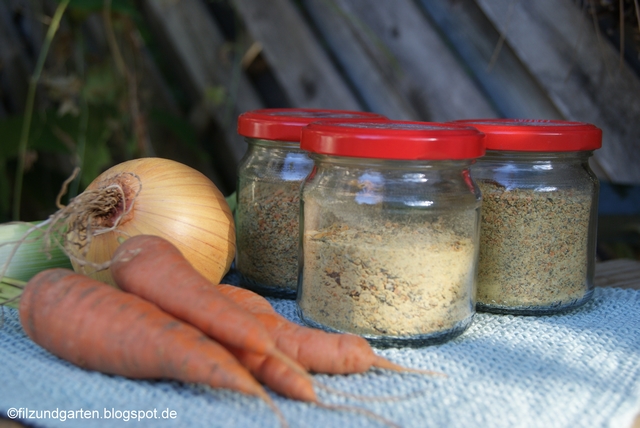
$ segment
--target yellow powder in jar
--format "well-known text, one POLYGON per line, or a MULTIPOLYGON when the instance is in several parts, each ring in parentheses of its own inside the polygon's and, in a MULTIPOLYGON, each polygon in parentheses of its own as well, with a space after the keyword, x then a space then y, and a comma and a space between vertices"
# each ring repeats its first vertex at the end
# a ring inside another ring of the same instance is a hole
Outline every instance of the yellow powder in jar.
POLYGON ((438 223, 421 225, 417 227, 388 222, 380 227, 364 226, 357 228, 334 224, 321 230, 309 230, 304 233, 304 249, 303 290, 298 303, 306 318, 332 329, 368 336, 407 336, 436 334, 450 330, 474 314, 475 282, 475 248, 471 239, 457 234, 438 223))

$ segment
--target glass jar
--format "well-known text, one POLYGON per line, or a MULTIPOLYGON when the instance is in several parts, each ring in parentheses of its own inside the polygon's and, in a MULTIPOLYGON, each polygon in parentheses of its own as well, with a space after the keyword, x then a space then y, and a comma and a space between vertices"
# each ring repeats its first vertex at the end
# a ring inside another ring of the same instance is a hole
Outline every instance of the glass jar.
POLYGON ((373 113, 353 111, 310 109, 260 109, 241 114, 238 119, 238 133, 246 138, 248 149, 240 163, 238 172, 236 222, 236 235, 237 247, 235 267, 240 277, 240 284, 263 295, 284 298, 296 298, 298 266, 298 237, 300 208, 299 197, 300 185, 312 168, 313 162, 300 147, 300 135, 302 127, 313 121, 324 119, 360 120, 364 118, 386 120, 384 116, 373 113))
POLYGON ((599 182, 589 166, 588 161, 594 150, 601 147, 602 131, 593 125, 576 122, 537 120, 468 120, 456 122, 473 126, 485 133, 487 154, 472 167, 472 175, 480 187, 483 199, 478 279, 477 310, 489 312, 528 315, 540 315, 562 312, 582 305, 592 297, 596 244, 597 210, 599 182))
POLYGON ((351 123, 321 122, 311 124, 303 129, 301 147, 309 152, 315 167, 303 183, 301 195, 302 215, 300 230, 301 249, 297 307, 302 320, 309 325, 331 331, 353 333, 364 337, 377 346, 418 346, 445 341, 462 333, 470 324, 475 313, 475 289, 481 194, 469 175, 469 165, 484 152, 482 134, 473 128, 423 122, 388 121, 351 123))

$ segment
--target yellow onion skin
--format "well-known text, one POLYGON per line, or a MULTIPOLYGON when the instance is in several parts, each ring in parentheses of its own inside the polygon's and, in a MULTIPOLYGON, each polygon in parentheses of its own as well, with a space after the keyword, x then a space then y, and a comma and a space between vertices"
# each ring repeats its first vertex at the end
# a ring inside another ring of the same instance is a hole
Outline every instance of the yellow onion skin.
POLYGON ((85 191, 102 189, 117 182, 127 185, 127 207, 133 203, 130 209, 113 230, 93 236, 87 243, 75 242, 82 252, 74 250, 73 234, 68 234, 73 254, 91 263, 81 263, 71 258, 74 270, 114 286, 116 285, 108 268, 96 271, 96 264, 108 263, 122 240, 137 235, 143 234, 160 236, 173 243, 198 272, 217 285, 229 270, 235 254, 235 227, 232 213, 223 195, 211 180, 197 170, 178 162, 161 158, 140 158, 115 165, 97 177, 85 191))

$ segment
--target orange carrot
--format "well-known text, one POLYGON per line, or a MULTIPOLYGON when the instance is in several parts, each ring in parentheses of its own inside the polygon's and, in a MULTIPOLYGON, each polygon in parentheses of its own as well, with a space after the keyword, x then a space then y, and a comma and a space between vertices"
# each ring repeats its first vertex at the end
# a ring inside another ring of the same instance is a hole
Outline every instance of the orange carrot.
POLYGON ((258 381, 272 389, 274 392, 291 399, 308 402, 318 403, 313 379, 305 373, 304 369, 300 365, 298 370, 293 369, 291 364, 285 363, 280 359, 269 355, 253 353, 235 348, 229 348, 230 352, 239 360, 241 364, 247 368, 258 381))
POLYGON ((21 323, 26 333, 33 341, 57 356, 83 368, 131 378, 166 379, 205 384, 215 388, 226 388, 261 398, 272 406, 271 399, 263 388, 230 352, 195 328, 180 321, 143 299, 67 269, 56 268, 43 271, 32 278, 26 285, 20 300, 19 313, 21 323))
POLYGON ((299 363, 307 370, 318 373, 337 374, 361 373, 375 367, 397 371, 411 371, 429 374, 439 374, 434 372, 418 370, 403 367, 375 354, 367 341, 362 337, 350 334, 329 333, 322 330, 302 326, 288 320, 276 312, 267 300, 261 296, 249 290, 226 284, 221 284, 216 287, 220 292, 256 316, 264 325, 274 338, 278 347, 286 354, 299 363))
POLYGON ((234 355, 239 356, 242 363, 262 382, 284 396, 306 401, 314 401, 316 397, 310 376, 300 365, 278 349, 273 339, 262 323, 250 312, 244 309, 218 291, 217 287, 195 270, 172 243, 161 237, 149 235, 138 235, 125 240, 112 256, 111 273, 118 287, 154 303, 170 314, 194 326, 234 351, 234 355))
POLYGON ((224 345, 262 354, 278 353, 275 343, 265 328, 254 316, 218 291, 213 284, 198 272, 172 243, 161 237, 150 235, 138 235, 125 240, 114 253, 110 269, 117 286, 123 290, 139 296, 154 303, 170 314, 194 326, 224 345))

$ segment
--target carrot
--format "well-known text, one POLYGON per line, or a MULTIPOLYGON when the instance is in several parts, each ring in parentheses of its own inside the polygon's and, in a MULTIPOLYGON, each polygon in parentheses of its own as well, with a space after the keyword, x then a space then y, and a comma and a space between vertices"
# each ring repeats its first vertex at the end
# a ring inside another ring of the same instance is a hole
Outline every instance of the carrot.
POLYGON ((440 374, 431 371, 411 369, 396 364, 375 353, 365 338, 351 334, 328 333, 322 330, 302 326, 288 320, 276 312, 267 300, 261 296, 249 290, 227 284, 221 284, 216 287, 220 292, 256 316, 264 325, 274 338, 278 347, 287 355, 302 365, 305 369, 313 372, 331 374, 342 374, 361 373, 373 368, 389 369, 395 371, 403 371, 418 372, 426 374, 440 374))
POLYGON ((160 310, 157 306, 138 297, 67 269, 57 268, 43 271, 32 278, 24 288, 19 307, 20 321, 27 335, 36 343, 61 358, 83 368, 131 378, 166 379, 205 384, 215 388, 226 388, 261 398, 272 406, 272 401, 264 389, 230 352, 195 328, 160 310))
POLYGON ((265 326, 274 338, 279 348, 286 354, 298 362, 306 369, 318 373, 337 374, 358 373, 366 371, 372 367, 377 356, 373 352, 366 340, 358 336, 347 334, 335 334, 298 325, 288 320, 276 312, 267 300, 252 291, 226 284, 221 284, 216 288, 226 296, 254 314, 265 326))
POLYGON ((229 348, 230 352, 239 360, 241 364, 247 368, 258 381, 267 386, 275 392, 290 399, 314 403, 319 403, 314 388, 314 380, 308 375, 307 375, 302 367, 297 370, 293 368, 291 364, 285 363, 280 359, 268 355, 253 353, 248 351, 235 348, 229 348))
POLYGON ((300 365, 278 349, 273 339, 262 323, 252 314, 218 291, 214 285, 197 271, 173 244, 161 237, 149 235, 138 235, 125 240, 114 253, 110 267, 112 275, 118 287, 154 303, 170 314, 196 327, 233 351, 259 380, 275 391, 287 397, 307 401, 315 400, 315 394, 310 376, 300 365))
POLYGON ((396 428, 394 423, 368 410, 351 406, 329 405, 318 401, 313 390, 312 379, 301 374, 306 372, 295 363, 291 364, 272 355, 249 352, 245 349, 225 348, 195 327, 176 318, 149 301, 68 269, 57 268, 43 271, 32 278, 25 287, 21 296, 19 309, 20 321, 27 335, 35 342, 53 354, 82 368, 136 379, 169 379, 208 385, 214 388, 226 388, 263 399, 277 415, 282 426, 287 427, 286 420, 264 389, 239 361, 243 362, 261 380, 275 391, 288 397, 307 401, 328 409, 356 412, 396 428))
POLYGON ((278 353, 275 343, 265 328, 254 316, 218 291, 213 284, 198 272, 174 245, 167 240, 158 236, 148 235, 137 235, 124 241, 114 253, 110 267, 111 273, 118 287, 154 303, 165 311, 186 322, 193 325, 224 345, 262 354, 278 353))

